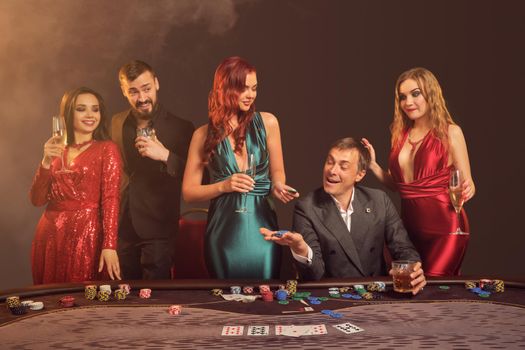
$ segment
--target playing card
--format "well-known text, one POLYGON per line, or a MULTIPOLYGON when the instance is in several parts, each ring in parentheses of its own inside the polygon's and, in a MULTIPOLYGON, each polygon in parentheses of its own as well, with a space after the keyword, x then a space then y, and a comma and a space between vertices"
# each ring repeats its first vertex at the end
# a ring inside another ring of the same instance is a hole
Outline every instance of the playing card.
POLYGON ((224 326, 221 334, 223 336, 241 336, 243 335, 244 327, 245 326, 224 326))
POLYGON ((332 326, 339 330, 347 334, 350 334, 363 331, 365 330, 361 328, 350 323, 342 323, 344 324, 339 324, 332 326))
POLYGON ((248 328, 247 335, 250 336, 264 336, 269 335, 269 326, 249 326, 248 328))
POLYGON ((308 335, 316 335, 327 334, 327 330, 325 325, 324 324, 320 324, 318 325, 313 325, 309 326, 308 335))

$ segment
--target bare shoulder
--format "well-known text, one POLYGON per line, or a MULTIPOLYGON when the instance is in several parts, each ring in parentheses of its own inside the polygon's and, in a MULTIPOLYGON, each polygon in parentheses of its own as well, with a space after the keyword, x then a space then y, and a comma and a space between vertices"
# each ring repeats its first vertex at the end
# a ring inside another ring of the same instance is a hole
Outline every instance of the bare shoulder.
POLYGON ((264 124, 266 128, 274 128, 278 127, 278 121, 277 117, 273 114, 268 112, 260 112, 264 124))
POLYGON ((450 124, 448 127, 448 131, 449 137, 454 138, 461 137, 464 135, 460 126, 455 124, 450 124))
POLYGON ((193 137, 197 139, 202 139, 206 138, 207 134, 208 124, 204 124, 196 129, 193 134, 193 137))

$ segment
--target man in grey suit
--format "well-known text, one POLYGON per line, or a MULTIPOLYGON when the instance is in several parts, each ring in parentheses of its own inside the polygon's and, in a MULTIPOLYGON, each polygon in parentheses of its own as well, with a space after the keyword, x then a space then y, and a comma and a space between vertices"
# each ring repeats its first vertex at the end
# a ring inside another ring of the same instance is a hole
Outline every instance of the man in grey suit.
POLYGON ((355 185, 365 177, 370 159, 369 151, 358 141, 350 137, 336 141, 330 149, 324 165, 323 178, 323 186, 298 201, 295 208, 292 232, 287 232, 281 237, 273 232, 261 227, 261 233, 265 239, 290 247, 301 277, 308 280, 316 280, 325 277, 347 278, 386 275, 386 264, 383 253, 385 243, 394 260, 402 259, 419 261, 411 274, 414 295, 418 293, 426 283, 419 256, 411 242, 393 203, 383 191, 355 185))

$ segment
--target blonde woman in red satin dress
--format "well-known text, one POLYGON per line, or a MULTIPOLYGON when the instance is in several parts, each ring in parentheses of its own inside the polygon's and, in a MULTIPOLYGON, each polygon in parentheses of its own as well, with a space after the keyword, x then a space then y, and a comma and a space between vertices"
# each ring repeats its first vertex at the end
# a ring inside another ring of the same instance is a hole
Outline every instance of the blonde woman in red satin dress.
POLYGON ((370 169, 381 182, 391 189, 399 191, 401 198, 401 215, 405 226, 413 243, 421 256, 426 276, 446 276, 459 275, 461 266, 467 247, 470 234, 459 235, 453 234, 459 225, 463 232, 470 233, 467 215, 462 208, 460 223, 449 197, 448 186, 451 169, 459 169, 463 175, 462 196, 466 202, 475 195, 475 186, 472 178, 465 138, 460 127, 454 123, 446 106, 439 83, 431 72, 423 68, 413 68, 401 74, 396 83, 394 120, 391 126, 391 151, 389 159, 389 171, 385 171, 376 163, 374 147, 364 138, 363 142, 372 154, 370 169))
POLYGON ((32 265, 33 283, 38 284, 65 282, 78 282, 102 279, 120 279, 120 270, 118 257, 116 252, 119 205, 119 190, 121 175, 121 160, 117 146, 106 138, 104 102, 99 94, 88 88, 79 88, 65 94, 62 99, 60 110, 67 128, 67 147, 58 142, 59 136, 52 137, 44 144, 44 156, 34 178, 30 193, 32 205, 41 206, 48 204, 38 223, 32 246, 32 265))

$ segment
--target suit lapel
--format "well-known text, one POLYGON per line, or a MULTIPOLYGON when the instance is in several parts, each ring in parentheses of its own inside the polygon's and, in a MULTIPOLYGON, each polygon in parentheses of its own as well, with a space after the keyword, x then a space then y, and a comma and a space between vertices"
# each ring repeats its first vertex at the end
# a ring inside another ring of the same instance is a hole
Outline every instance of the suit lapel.
MULTIPOLYGON (((323 224, 328 230, 338 241, 348 257, 360 272, 360 273, 364 275, 359 256, 354 241, 343 220, 336 205, 331 197, 322 190, 318 205, 315 209, 323 224)), ((353 214, 352 216, 352 232, 353 230, 353 214)))
POLYGON ((356 247, 360 247, 362 249, 368 249, 366 246, 367 237, 369 228, 373 226, 372 225, 373 213, 371 212, 372 208, 369 201, 363 193, 358 187, 359 186, 354 186, 355 195, 353 205, 353 213, 351 217, 351 236, 356 247))

